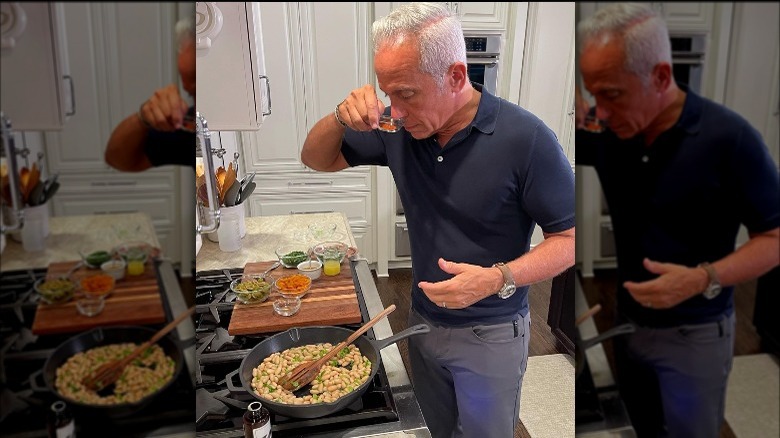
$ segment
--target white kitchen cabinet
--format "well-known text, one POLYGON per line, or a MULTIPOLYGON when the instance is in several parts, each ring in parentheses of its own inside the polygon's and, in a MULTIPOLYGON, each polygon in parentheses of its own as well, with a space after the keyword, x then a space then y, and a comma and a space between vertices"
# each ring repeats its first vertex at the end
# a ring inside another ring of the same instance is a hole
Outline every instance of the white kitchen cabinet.
POLYGON ((64 10, 63 3, 38 2, 34 3, 18 2, 2 2, 0 6, 0 15, 2 19, 2 34, 0 56, 1 76, 0 110, 11 122, 13 130, 59 130, 75 112, 74 83, 70 74, 66 45, 64 10))
MULTIPOLYGON (((685 34, 696 34, 707 33, 711 31, 714 23, 716 4, 715 2, 640 2, 640 4, 648 5, 663 16, 667 24, 668 29, 671 33, 680 35, 685 34)), ((583 17, 591 15, 597 10, 609 5, 612 2, 577 2, 583 17)))
POLYGON ((241 154, 240 175, 255 171, 257 188, 250 198, 249 216, 283 215, 333 211, 345 213, 359 245, 360 253, 370 261, 375 260, 372 182, 372 168, 363 166, 332 173, 313 171, 300 162, 301 149, 309 129, 326 114, 332 114, 334 106, 346 97, 351 90, 372 81, 370 34, 370 7, 364 3, 263 3, 259 4, 264 45, 266 73, 273 81, 273 112, 256 132, 220 132, 212 144, 224 147, 228 158, 235 149, 241 154))
MULTIPOLYGON (((258 130, 263 123, 264 118, 270 114, 270 86, 265 70, 260 5, 256 2, 196 2, 197 21, 197 74, 198 90, 197 109, 207 121, 210 131, 223 131, 258 130)), ((277 37, 272 34, 268 37, 277 37)))
MULTIPOLYGON (((77 86, 75 90, 78 111, 61 130, 49 132, 26 132, 27 142, 32 149, 33 143, 39 143, 46 156, 45 168, 48 175, 59 172, 60 189, 51 202, 52 214, 57 215, 105 214, 112 212, 143 211, 151 215, 164 254, 177 264, 181 259, 191 260, 191 255, 183 256, 182 225, 185 214, 181 214, 181 174, 189 170, 167 165, 138 173, 119 172, 109 167, 104 160, 105 147, 113 130, 122 120, 136 112, 142 102, 150 97, 157 89, 179 81, 176 59, 177 49, 174 26, 181 14, 194 14, 193 4, 188 11, 172 3, 66 3, 63 9, 63 18, 67 32, 67 52, 71 62, 71 73, 77 86)), ((184 266, 183 273, 189 273, 190 266, 184 266)), ((191 241, 191 232, 186 236, 191 241)))

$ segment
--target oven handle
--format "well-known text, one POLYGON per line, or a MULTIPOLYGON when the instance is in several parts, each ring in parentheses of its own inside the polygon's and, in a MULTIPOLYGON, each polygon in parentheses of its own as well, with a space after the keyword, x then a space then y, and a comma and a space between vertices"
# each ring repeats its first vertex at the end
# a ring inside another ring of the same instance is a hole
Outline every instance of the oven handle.
POLYGON ((704 63, 703 59, 699 58, 673 58, 672 60, 672 64, 683 65, 698 65, 700 66, 704 64, 704 63))
POLYGON ((467 59, 467 64, 479 65, 483 65, 490 66, 497 65, 499 61, 496 59, 480 59, 470 58, 472 59, 467 59))

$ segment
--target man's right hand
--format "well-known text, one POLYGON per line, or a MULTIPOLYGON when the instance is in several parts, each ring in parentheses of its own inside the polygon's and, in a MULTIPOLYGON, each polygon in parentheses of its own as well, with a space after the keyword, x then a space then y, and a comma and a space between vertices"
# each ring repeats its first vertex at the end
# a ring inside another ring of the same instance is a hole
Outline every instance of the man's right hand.
POLYGON ((356 131, 369 131, 377 128, 380 115, 385 111, 385 105, 378 99, 374 87, 367 84, 359 88, 351 91, 348 97, 338 105, 339 117, 347 126, 356 131))
POLYGON ((146 123, 154 130, 170 132, 181 128, 182 126, 184 117, 188 110, 189 106, 180 96, 178 86, 173 83, 163 88, 156 90, 152 96, 140 107, 139 114, 146 123))

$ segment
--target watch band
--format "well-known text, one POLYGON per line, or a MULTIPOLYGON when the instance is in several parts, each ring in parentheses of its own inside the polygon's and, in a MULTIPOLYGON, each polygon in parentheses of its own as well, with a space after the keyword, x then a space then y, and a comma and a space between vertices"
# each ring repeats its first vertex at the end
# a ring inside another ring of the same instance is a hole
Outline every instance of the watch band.
POLYGON ((707 287, 705 287, 705 290, 713 285, 720 285, 720 281, 714 268, 711 264, 707 262, 702 263, 697 266, 704 269, 707 273, 709 282, 707 287))
POLYGON ((493 267, 497 267, 502 273, 504 280, 504 286, 509 285, 516 285, 511 271, 503 262, 494 263, 493 267))

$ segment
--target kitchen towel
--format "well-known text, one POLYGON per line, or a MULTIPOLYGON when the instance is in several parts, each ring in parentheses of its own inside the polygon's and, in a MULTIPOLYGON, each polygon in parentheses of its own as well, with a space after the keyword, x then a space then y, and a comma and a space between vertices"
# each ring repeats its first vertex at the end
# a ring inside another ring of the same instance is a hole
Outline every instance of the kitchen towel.
POLYGON ((528 358, 528 362, 522 385, 519 417, 524 427, 532 438, 550 438, 573 437, 575 432, 575 416, 574 412, 575 402, 575 370, 573 357, 565 354, 552 354, 550 355, 532 356, 528 358))

